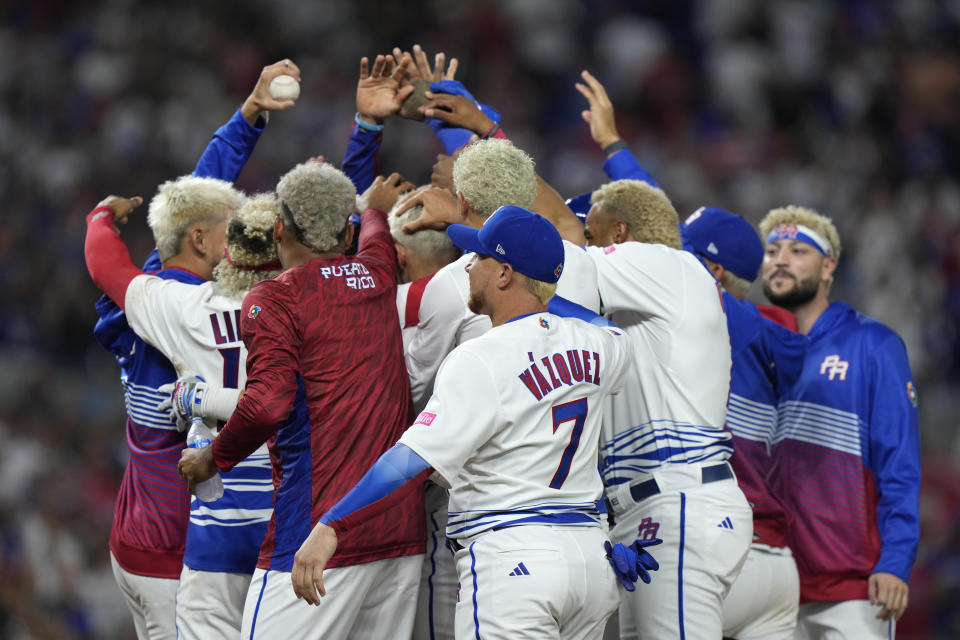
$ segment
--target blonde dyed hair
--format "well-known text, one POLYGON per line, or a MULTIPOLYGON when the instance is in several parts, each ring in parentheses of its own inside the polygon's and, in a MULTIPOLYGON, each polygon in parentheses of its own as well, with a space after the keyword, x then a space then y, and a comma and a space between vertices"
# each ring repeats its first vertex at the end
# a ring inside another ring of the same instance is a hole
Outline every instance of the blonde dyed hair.
POLYGON ((833 251, 833 257, 839 259, 842 247, 838 232, 831 219, 811 209, 795 205, 788 205, 783 207, 772 209, 761 221, 759 225, 761 236, 765 243, 768 236, 772 229, 781 224, 792 225, 803 225, 815 231, 829 243, 833 251))
POLYGON ((410 234, 402 230, 403 225, 413 221, 420 217, 423 211, 423 206, 412 207, 400 216, 396 216, 397 204, 388 215, 388 219, 391 235, 396 243, 402 245, 416 255, 433 259, 440 259, 446 256, 453 257, 460 254, 446 232, 432 229, 422 229, 410 234))
POLYGON ((214 277, 224 294, 229 297, 241 298, 254 284, 280 274, 281 269, 265 271, 252 269, 246 269, 242 267, 259 267, 278 260, 277 250, 273 238, 274 221, 281 213, 280 205, 274 194, 259 194, 250 198, 240 209, 228 225, 226 232, 227 248, 230 260, 224 259, 214 268, 214 277))
POLYGON ((305 162, 294 167, 280 179, 276 191, 280 201, 287 207, 282 216, 285 222, 292 222, 294 228, 290 229, 301 243, 318 253, 334 249, 342 241, 349 216, 355 211, 356 191, 352 182, 339 170, 327 163, 305 162))
POLYGON ((546 305, 556 292, 557 284, 538 280, 517 272, 516 273, 522 277, 522 283, 524 288, 538 299, 540 303, 546 305))
POLYGON ((752 282, 746 279, 736 275, 730 271, 725 269, 721 282, 721 284, 724 288, 735 296, 741 298, 745 297, 751 286, 752 282))
POLYGON ((464 148, 453 164, 453 181, 455 190, 461 193, 467 203, 481 218, 486 219, 502 206, 513 205, 529 209, 535 200, 537 188, 537 182, 533 159, 525 152, 504 139, 489 139, 478 141, 464 148))
POLYGON ((227 219, 242 206, 245 196, 230 183, 219 179, 188 175, 163 183, 149 205, 147 221, 153 233, 160 259, 164 261, 180 253, 183 239, 189 229, 195 226, 211 227, 227 219))
POLYGON ((628 229, 636 241, 651 244, 661 244, 676 249, 681 249, 682 245, 679 230, 679 217, 677 212, 663 190, 640 180, 623 179, 608 183, 595 190, 591 196, 591 204, 600 203, 603 211, 616 219, 626 222, 628 229))

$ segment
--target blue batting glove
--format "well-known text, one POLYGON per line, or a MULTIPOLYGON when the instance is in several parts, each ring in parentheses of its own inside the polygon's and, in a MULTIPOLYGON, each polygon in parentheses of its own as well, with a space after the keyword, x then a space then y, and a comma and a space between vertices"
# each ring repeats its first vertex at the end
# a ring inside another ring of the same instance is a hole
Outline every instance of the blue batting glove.
POLYGON ((618 580, 625 590, 633 592, 635 589, 635 583, 638 577, 636 552, 632 549, 620 543, 613 545, 608 541, 605 541, 604 546, 606 552, 606 556, 618 580))
POLYGON ((659 569, 659 563, 651 554, 646 551, 646 547, 662 544, 662 540, 658 538, 643 540, 636 540, 631 546, 637 557, 637 565, 639 577, 648 585, 651 581, 651 577, 647 571, 654 571, 659 569))

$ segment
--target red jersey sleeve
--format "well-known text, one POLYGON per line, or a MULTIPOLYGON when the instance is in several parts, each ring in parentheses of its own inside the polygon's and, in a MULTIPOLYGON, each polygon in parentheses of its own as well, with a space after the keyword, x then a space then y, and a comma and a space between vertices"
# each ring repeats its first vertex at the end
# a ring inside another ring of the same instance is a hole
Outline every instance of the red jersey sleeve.
POLYGON ((125 310, 124 300, 128 285, 137 276, 144 273, 132 263, 128 249, 113 228, 113 211, 110 207, 102 206, 94 209, 87 215, 87 231, 85 239, 84 251, 86 264, 91 277, 98 288, 110 297, 120 308, 125 310))
POLYGON ((253 288, 245 298, 241 310, 241 336, 248 351, 246 363, 248 377, 244 393, 230 419, 214 441, 212 451, 217 467, 227 472, 268 440, 284 423, 292 410, 299 382, 300 373, 299 352, 302 340, 285 285, 276 281, 264 281, 253 288))

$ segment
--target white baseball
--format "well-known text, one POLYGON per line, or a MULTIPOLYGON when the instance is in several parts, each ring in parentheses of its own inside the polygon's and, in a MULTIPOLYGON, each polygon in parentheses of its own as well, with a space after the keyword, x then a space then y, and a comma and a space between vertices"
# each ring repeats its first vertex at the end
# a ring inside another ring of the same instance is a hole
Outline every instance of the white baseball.
POLYGON ((277 75, 271 82, 269 86, 269 92, 274 99, 282 101, 296 100, 300 93, 300 84, 293 76, 287 75, 277 75))

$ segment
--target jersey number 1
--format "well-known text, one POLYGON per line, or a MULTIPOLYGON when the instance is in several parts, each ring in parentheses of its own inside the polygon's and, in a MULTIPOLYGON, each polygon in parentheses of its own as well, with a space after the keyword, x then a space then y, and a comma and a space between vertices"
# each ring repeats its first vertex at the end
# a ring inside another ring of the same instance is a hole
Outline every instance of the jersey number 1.
POLYGON ((570 440, 565 449, 558 467, 549 486, 555 489, 561 488, 570 470, 572 459, 579 445, 587 414, 588 408, 587 398, 582 398, 578 400, 552 407, 553 431, 555 435, 561 424, 570 421, 574 421, 570 440))

